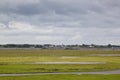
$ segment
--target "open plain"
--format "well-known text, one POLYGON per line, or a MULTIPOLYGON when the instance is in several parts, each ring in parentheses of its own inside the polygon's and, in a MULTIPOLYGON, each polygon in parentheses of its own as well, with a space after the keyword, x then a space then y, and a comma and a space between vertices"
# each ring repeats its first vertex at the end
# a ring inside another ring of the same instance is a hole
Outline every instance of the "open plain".
POLYGON ((68 80, 72 79, 72 76, 76 76, 76 80, 83 79, 81 80, 86 80, 84 79, 86 78, 82 79, 83 77, 89 78, 92 80, 104 80, 105 77, 105 80, 116 80, 120 79, 120 51, 118 50, 33 50, 27 49, 29 50, 15 49, 1 49, 0 52, 0 80, 10 80, 12 79, 17 80, 22 79, 29 80, 38 79, 48 80, 52 80, 51 77, 56 78, 56 79, 53 80, 59 80, 62 79, 63 76, 67 78, 62 80, 68 80), (93 75, 98 76, 97 78, 93 77, 93 75), (57 77, 58 77, 60 78, 58 79, 57 77), (69 76, 71 77, 68 77, 69 76), (111 77, 113 78, 110 78, 111 77))

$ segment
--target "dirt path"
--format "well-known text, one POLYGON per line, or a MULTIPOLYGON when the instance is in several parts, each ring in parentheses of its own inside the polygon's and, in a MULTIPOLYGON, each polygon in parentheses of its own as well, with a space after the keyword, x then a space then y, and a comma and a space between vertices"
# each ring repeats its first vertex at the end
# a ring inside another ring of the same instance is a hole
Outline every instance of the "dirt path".
POLYGON ((53 72, 43 73, 33 73, 19 74, 0 74, 0 76, 22 76, 35 75, 41 75, 54 74, 78 74, 76 75, 85 74, 120 74, 120 70, 115 70, 111 71, 107 71, 95 72, 55 72, 51 73, 53 72))

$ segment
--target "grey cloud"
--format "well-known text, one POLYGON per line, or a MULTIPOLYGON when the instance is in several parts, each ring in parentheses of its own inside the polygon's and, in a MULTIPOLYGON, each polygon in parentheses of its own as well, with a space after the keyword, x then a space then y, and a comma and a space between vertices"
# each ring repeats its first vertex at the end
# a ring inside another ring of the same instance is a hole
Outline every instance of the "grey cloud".
MULTIPOLYGON (((20 35, 20 38, 24 35, 25 40, 27 40, 27 38, 25 38, 25 35, 29 39, 36 36, 39 43, 39 40, 43 42, 43 43, 48 41, 43 41, 39 39, 42 37, 45 39, 47 38, 51 40, 50 42, 53 42, 51 38, 53 36, 60 36, 60 38, 56 39, 56 42, 54 38, 54 43, 57 43, 61 41, 57 39, 59 39, 63 40, 60 42, 69 43, 95 43, 107 43, 111 42, 116 44, 118 42, 119 38, 118 38, 120 33, 119 29, 120 21, 120 9, 119 11, 120 5, 120 0, 5 0, 1 0, 0 3, 0 36, 4 36, 0 37, 0 39, 3 38, 2 40, 7 39, 5 36, 9 36, 7 40, 11 40, 16 39, 15 36, 19 37, 20 35), (31 29, 25 30, 27 29, 23 30, 19 27, 22 25, 26 26, 30 26, 31 29), (12 22, 16 23, 11 26, 15 26, 19 29, 13 30, 10 26, 11 21, 12 22), (45 32, 50 29, 52 31, 50 32, 45 32), (101 39, 105 39, 107 41, 105 41, 101 39), (115 40, 117 42, 114 42, 114 38, 115 40), (10 39, 11 35, 12 39, 10 39), (43 30, 43 31, 40 30, 44 29, 43 30), (18 23, 20 24, 15 24, 18 23)), ((32 40, 28 42, 34 42, 34 38, 32 40)))
MULTIPOLYGON (((112 6, 117 5, 119 4, 119 0, 114 1, 112 0, 111 1, 107 0, 90 0, 92 1, 86 0, 78 0, 72 1, 74 0, 70 0, 62 1, 64 0, 59 1, 53 0, 37 0, 38 2, 33 3, 35 2, 32 0, 28 0, 24 2, 24 4, 19 3, 18 4, 16 0, 5 0, 7 2, 13 4, 9 6, 9 4, 7 5, 3 5, 0 8, 0 12, 5 14, 8 15, 10 20, 26 21, 27 22, 35 25, 36 24, 40 25, 41 24, 45 23, 46 24, 48 23, 56 25, 56 24, 61 26, 61 22, 70 22, 74 21, 81 22, 82 25, 85 26, 90 27, 88 26, 95 27, 99 26, 102 27, 109 27, 117 23, 115 22, 118 21, 120 17, 118 13, 120 12, 118 5, 114 10, 111 8, 107 6, 109 6, 114 7, 112 6), (16 1, 13 3, 11 3, 11 1, 16 1), (31 4, 30 2, 32 1, 33 1, 31 4), (117 17, 118 19, 115 18, 117 17), (111 11, 112 10, 114 11, 111 11), (13 15, 14 14, 16 15, 13 15)), ((5 4, 5 2, 4 1, 1 1, 2 4, 2 2, 5 4)), ((67 26, 65 25, 63 24, 63 26, 67 26)), ((5 22, 5 21, 6 20, 2 21, 5 22)), ((6 21, 8 21, 7 19, 6 21)), ((116 27, 115 25, 114 27, 116 27)), ((69 27, 69 24, 68 25, 69 27)))
MULTIPOLYGON (((28 4, 25 4, 25 2, 23 2, 23 4, 20 3, 20 4, 19 3, 16 3, 17 2, 16 0, 12 0, 12 1, 16 1, 16 2, 13 2, 11 5, 9 4, 11 2, 11 0, 8 0, 8 5, 3 5, 1 6, 0 11, 3 11, 4 12, 5 11, 5 12, 11 12, 12 13, 13 12, 13 13, 23 14, 24 15, 24 14, 40 14, 40 13, 48 13, 50 11, 51 12, 54 11, 56 14, 67 14, 68 15, 68 14, 72 14, 73 12, 75 15, 77 12, 78 14, 85 14, 86 13, 86 14, 89 13, 89 11, 94 11, 94 12, 103 12, 109 10, 110 8, 109 7, 113 7, 115 5, 116 6, 116 5, 119 5, 119 0, 117 0, 113 2, 113 0, 109 1, 109 0, 102 0, 100 1, 100 0, 91 0, 90 2, 89 0, 75 0, 74 2, 73 0, 66 0, 66 1, 64 1, 62 0, 62 1, 56 1, 56 0, 39 0, 39 2, 38 3, 28 3, 28 4), (15 4, 17 4, 16 6, 15 4), (106 7, 108 8, 106 9, 106 7), (106 6, 109 6, 109 7, 106 6), (104 10, 105 9, 105 10, 104 10)), ((5 1, 1 1, 1 3, 5 1)), ((31 2, 32 0, 30 0, 31 2)), ((29 2, 28 0, 27 2, 29 2)), ((5 3, 2 3, 5 4, 5 3)), ((33 1, 34 2, 34 0, 33 1)))
POLYGON ((84 14, 87 13, 87 8, 90 6, 88 5, 83 4, 86 2, 77 0, 75 0, 79 3, 74 3, 72 0, 70 4, 69 1, 69 0, 67 1, 69 2, 64 3, 64 1, 58 2, 60 1, 50 0, 38 0, 40 1, 39 3, 21 4, 17 3, 18 4, 20 5, 15 5, 16 3, 14 3, 11 5, 8 3, 8 5, 2 5, 0 9, 1 12, 15 13, 24 15, 28 14, 32 14, 35 15, 33 14, 48 13, 49 11, 51 12, 53 11, 57 14, 62 14, 66 15, 65 14, 67 15, 73 13, 80 13, 84 14))

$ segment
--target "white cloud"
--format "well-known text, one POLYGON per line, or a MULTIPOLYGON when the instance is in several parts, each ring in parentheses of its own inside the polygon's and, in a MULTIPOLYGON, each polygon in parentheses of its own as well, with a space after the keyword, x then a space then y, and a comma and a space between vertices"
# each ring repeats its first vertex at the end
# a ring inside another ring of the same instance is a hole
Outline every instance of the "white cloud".
POLYGON ((82 38, 80 34, 78 35, 76 35, 71 38, 71 40, 81 40, 81 38, 82 38))
POLYGON ((28 30, 32 30, 32 26, 28 24, 24 23, 16 22, 12 21, 11 23, 10 21, 8 26, 11 30, 12 29, 23 31, 28 30))
POLYGON ((5 29, 6 27, 7 26, 1 23, 0 24, 0 29, 5 29))
POLYGON ((36 40, 47 41, 55 41, 60 40, 58 41, 65 39, 63 37, 57 36, 36 36, 35 38, 36 40))

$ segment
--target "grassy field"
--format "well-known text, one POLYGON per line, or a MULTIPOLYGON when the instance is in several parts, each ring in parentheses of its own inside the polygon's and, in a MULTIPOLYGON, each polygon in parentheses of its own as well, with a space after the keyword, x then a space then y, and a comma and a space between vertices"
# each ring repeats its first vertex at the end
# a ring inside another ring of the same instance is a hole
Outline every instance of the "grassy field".
POLYGON ((37 76, 24 76, 10 77, 0 77, 0 80, 119 80, 120 79, 120 75, 41 75, 37 76))
POLYGON ((27 56, 29 57, 0 57, 0 63, 16 63, 14 62, 18 63, 31 62, 68 62, 66 61, 71 62, 99 62, 114 63, 120 63, 120 57, 97 57, 99 56, 95 57, 94 56, 92 57, 87 57, 89 56, 85 57, 84 56, 82 57, 83 56, 79 57, 31 57, 27 56))
POLYGON ((33 50, 35 49, 32 50, 28 49, 30 50, 24 49, 13 49, 15 50, 8 49, 6 50, 5 48, 4 50, 0 50, 0 57, 20 57, 33 56, 31 57, 35 56, 39 57, 37 56, 50 56, 48 57, 52 56, 56 56, 54 57, 59 56, 57 57, 64 56, 89 56, 89 54, 120 54, 120 50, 33 50))
MULTIPOLYGON (((24 50, 21 49, 17 50, 0 50, 0 74, 17 73, 30 73, 47 72, 83 72, 96 71, 100 71, 115 70, 120 69, 120 56, 101 56, 91 55, 94 54, 112 54, 112 55, 116 54, 120 54, 120 51, 118 50, 24 50), (36 62, 102 62, 105 64, 33 64, 36 62)), ((51 80, 51 78, 53 78, 52 80, 74 80, 74 76, 76 79, 77 80, 85 80, 89 79, 94 80, 118 80, 120 79, 119 75, 42 75, 38 76, 31 76, 13 77, 0 77, 0 80, 34 80, 32 79, 39 80, 51 80)))
POLYGON ((84 65, 80 64, 82 65, 78 64, 74 65, 68 64, 70 65, 66 64, 61 64, 63 65, 59 64, 53 64, 55 65, 51 64, 39 65, 33 65, 19 64, 10 64, 8 65, 0 65, 0 73, 29 73, 44 72, 81 72, 96 71, 100 71, 109 70, 113 70, 120 69, 120 64, 104 64, 106 65, 102 64, 88 65, 84 65))
POLYGON ((110 56, 108 57, 102 56, 104 57, 98 56, 89 56, 92 54, 120 54, 120 51, 116 51, 112 50, 111 51, 95 50, 0 50, 0 73, 24 73, 41 72, 68 72, 91 71, 98 71, 111 70, 120 69, 120 57, 114 56, 115 57, 110 56), (104 62, 105 64, 73 64, 75 65, 69 64, 30 64, 35 62, 104 62))

